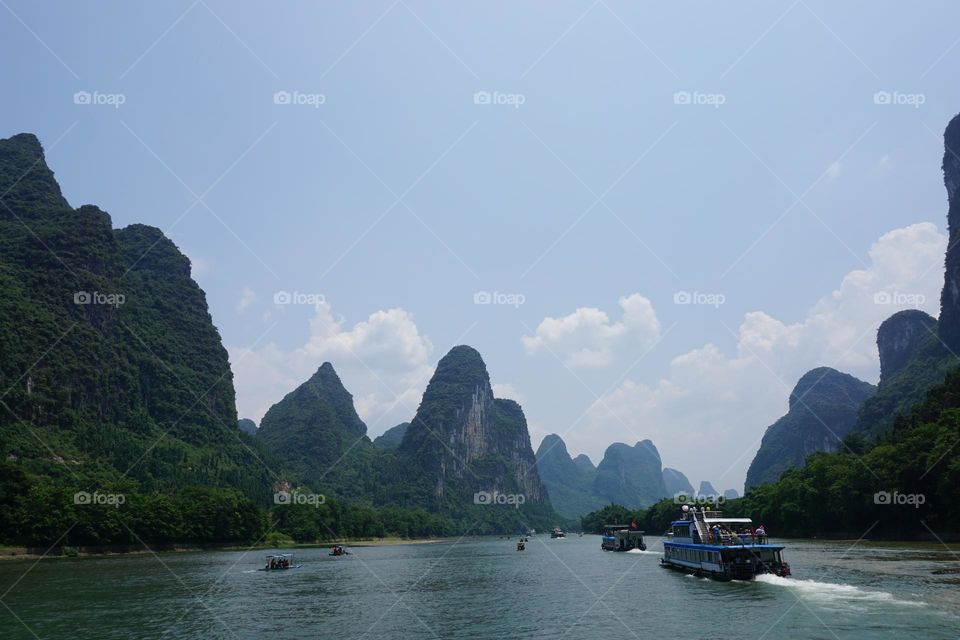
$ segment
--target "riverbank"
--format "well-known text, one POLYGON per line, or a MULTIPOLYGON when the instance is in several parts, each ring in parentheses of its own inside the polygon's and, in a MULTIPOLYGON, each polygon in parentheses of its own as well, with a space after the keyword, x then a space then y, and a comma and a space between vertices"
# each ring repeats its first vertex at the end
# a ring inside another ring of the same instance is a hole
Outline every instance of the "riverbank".
POLYGON ((214 544, 161 544, 149 546, 139 545, 119 545, 63 546, 49 549, 34 547, 0 546, 0 560, 29 560, 88 557, 177 553, 191 553, 221 551, 248 551, 253 552, 280 549, 297 549, 326 548, 336 544, 352 547, 374 547, 400 545, 417 545, 442 543, 451 539, 444 538, 410 539, 389 537, 381 538, 346 539, 313 543, 295 543, 275 545, 261 544, 252 546, 238 545, 234 543, 214 544))

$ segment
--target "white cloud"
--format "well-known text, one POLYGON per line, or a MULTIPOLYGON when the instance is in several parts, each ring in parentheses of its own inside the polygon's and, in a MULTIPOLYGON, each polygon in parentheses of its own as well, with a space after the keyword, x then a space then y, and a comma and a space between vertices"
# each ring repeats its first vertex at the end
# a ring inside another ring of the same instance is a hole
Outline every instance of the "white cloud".
POLYGON ((612 363, 612 348, 627 337, 634 344, 649 348, 660 336, 660 324, 649 300, 637 293, 618 299, 622 312, 620 321, 611 323, 607 313, 597 308, 582 307, 561 318, 546 317, 538 326, 534 336, 522 336, 522 342, 527 352, 531 354, 548 351, 564 359, 570 367, 595 368, 604 367, 612 363))
POLYGON ((256 295, 254 291, 248 287, 244 287, 241 293, 241 296, 236 308, 238 313, 244 313, 256 300, 256 295))
POLYGON ((348 390, 353 394, 357 411, 374 434, 413 417, 431 373, 430 357, 433 348, 428 338, 419 331, 411 314, 400 308, 375 311, 365 320, 348 327, 344 319, 335 317, 327 303, 320 303, 310 321, 310 335, 302 346, 286 351, 272 343, 257 349, 228 347, 235 380, 239 415, 259 421, 267 409, 309 378, 324 361, 331 362, 348 390))
POLYGON ((495 398, 511 399, 522 405, 525 400, 525 396, 509 383, 493 383, 492 386, 495 398))
POLYGON ((727 354, 711 343, 673 358, 667 374, 651 386, 628 379, 590 406, 583 428, 574 429, 567 438, 571 450, 596 454, 599 446, 615 441, 632 442, 647 436, 657 444, 665 465, 677 468, 691 476, 706 477, 719 489, 742 488, 743 479, 766 427, 786 412, 789 392, 802 374, 817 366, 830 366, 874 383, 880 371, 875 339, 878 324, 901 308, 918 307, 935 316, 938 312, 946 238, 933 224, 923 223, 891 231, 880 238, 869 250, 869 267, 847 273, 838 289, 816 302, 802 319, 790 324, 759 310, 746 313, 737 333, 736 353, 727 354))

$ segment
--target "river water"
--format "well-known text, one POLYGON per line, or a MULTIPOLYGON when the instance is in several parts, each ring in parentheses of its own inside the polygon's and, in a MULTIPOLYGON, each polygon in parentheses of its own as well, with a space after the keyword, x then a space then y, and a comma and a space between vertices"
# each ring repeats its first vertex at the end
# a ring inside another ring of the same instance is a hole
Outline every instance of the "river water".
POLYGON ((960 574, 933 575, 934 570, 960 567, 960 550, 936 545, 787 541, 786 557, 795 573, 792 579, 769 577, 750 583, 720 583, 676 573, 659 567, 660 538, 648 537, 648 552, 602 553, 597 536, 571 537, 561 541, 534 535, 524 552, 515 552, 515 541, 483 537, 434 544, 357 547, 349 557, 329 557, 324 549, 301 550, 296 554, 304 567, 288 572, 262 572, 264 552, 213 552, 0 562, 0 638, 124 639, 129 638, 459 638, 618 638, 787 639, 960 638, 960 574))

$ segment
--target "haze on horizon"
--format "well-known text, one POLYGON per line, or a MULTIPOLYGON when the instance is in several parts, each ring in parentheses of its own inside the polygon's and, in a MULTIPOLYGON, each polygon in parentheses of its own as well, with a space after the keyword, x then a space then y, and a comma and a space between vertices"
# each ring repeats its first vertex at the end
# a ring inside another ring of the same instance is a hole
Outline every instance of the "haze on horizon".
POLYGON ((443 7, 414 1, 325 4, 290 2, 253 9, 215 0, 143 4, 63 5, 56 20, 26 0, 8 0, 0 10, 0 47, 15 64, 4 68, 3 138, 25 130, 38 134, 70 204, 96 203, 111 214, 117 228, 138 221, 161 228, 190 258, 232 360, 240 416, 256 419, 328 360, 335 366, 373 437, 413 415, 436 361, 455 344, 468 343, 483 353, 498 395, 518 399, 527 414, 534 448, 548 432, 562 435, 572 455, 587 453, 596 464, 610 443, 652 439, 667 465, 721 489, 738 488, 765 428, 786 412, 788 393, 805 370, 828 365, 875 384, 879 366, 874 340, 878 323, 899 309, 917 307, 937 316, 943 277, 946 200, 940 170, 943 128, 960 104, 951 72, 960 59, 954 24, 960 8, 946 1, 910 6, 805 1, 688 7, 601 1, 542 6, 502 2, 443 7))

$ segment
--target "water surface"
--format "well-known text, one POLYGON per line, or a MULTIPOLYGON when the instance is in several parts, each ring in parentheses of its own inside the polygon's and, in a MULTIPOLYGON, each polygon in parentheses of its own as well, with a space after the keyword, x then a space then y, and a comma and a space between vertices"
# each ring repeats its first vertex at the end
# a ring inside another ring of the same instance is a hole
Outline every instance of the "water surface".
POLYGON ((524 552, 515 552, 515 541, 487 538, 432 544, 355 548, 349 557, 330 558, 325 549, 300 550, 301 569, 270 573, 259 571, 264 552, 217 552, 0 562, 0 632, 0 638, 117 638, 461 638, 738 638, 959 638, 960 632, 960 574, 933 575, 933 570, 960 566, 960 557, 937 545, 827 542, 788 541, 787 556, 795 576, 789 580, 769 576, 752 583, 722 583, 690 577, 659 567, 659 538, 648 538, 651 551, 643 553, 604 553, 596 535, 555 540, 535 535, 524 552))

